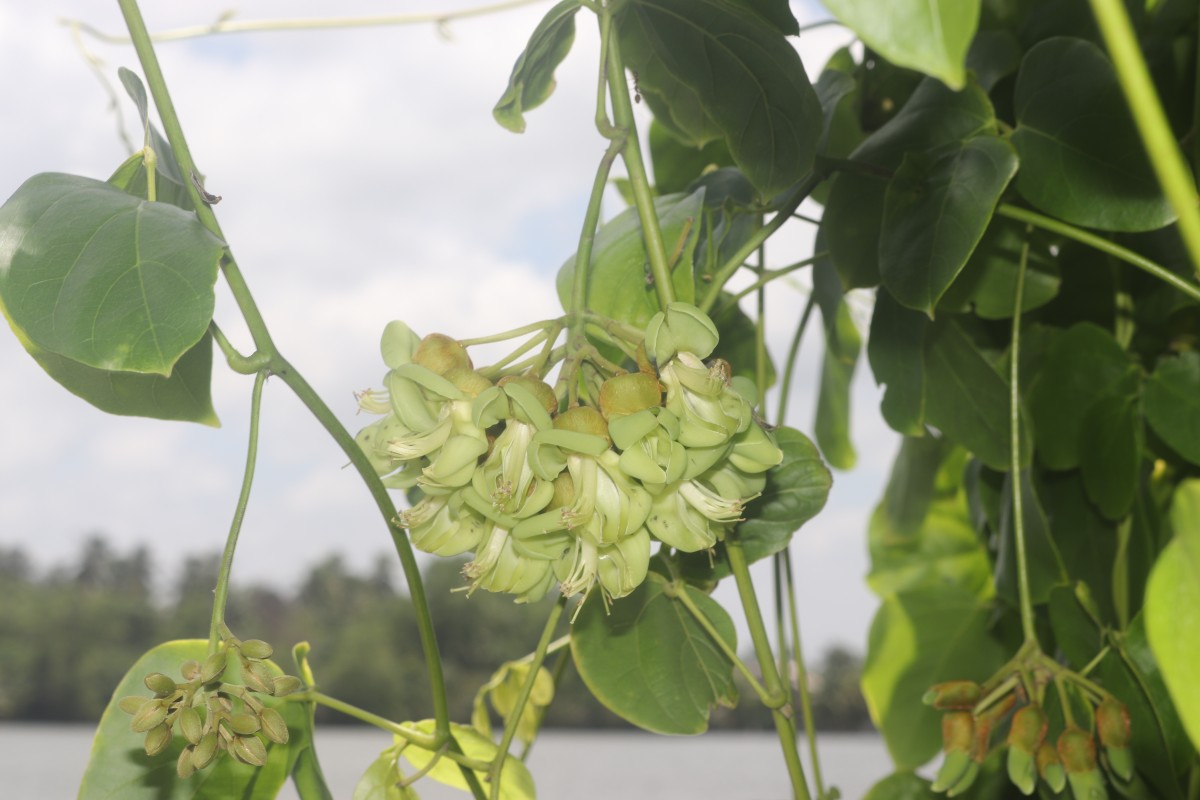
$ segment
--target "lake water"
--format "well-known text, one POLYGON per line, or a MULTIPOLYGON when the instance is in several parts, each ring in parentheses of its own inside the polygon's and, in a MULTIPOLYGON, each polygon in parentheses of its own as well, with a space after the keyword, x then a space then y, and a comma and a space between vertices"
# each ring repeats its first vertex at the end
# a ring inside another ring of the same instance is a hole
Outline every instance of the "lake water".
MULTIPOLYGON (((663 737, 631 732, 549 731, 537 740, 528 762, 542 800, 784 800, 792 796, 777 739, 770 733, 712 733, 699 737, 663 737)), ((0 796, 7 800, 68 800, 74 798, 90 750, 92 728, 80 725, 0 724, 0 796)), ((882 739, 872 734, 825 734, 818 739, 825 782, 839 787, 846 800, 860 799, 875 782, 891 770, 882 739)), ((359 775, 390 742, 390 736, 372 728, 317 728, 317 748, 324 772, 335 798, 349 800, 359 775)), ((423 800, 462 800, 470 796, 423 780, 417 787, 423 800)), ((279 797, 294 800, 298 797, 289 784, 279 797)))

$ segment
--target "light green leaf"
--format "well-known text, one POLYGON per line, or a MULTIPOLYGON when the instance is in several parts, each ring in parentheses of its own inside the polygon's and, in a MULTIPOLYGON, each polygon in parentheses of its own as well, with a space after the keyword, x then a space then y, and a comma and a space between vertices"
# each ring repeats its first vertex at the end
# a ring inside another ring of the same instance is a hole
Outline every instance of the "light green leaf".
POLYGON ((743 3, 726 0, 634 0, 621 7, 616 22, 625 65, 638 73, 641 92, 657 118, 681 139, 701 147, 714 139, 724 139, 736 164, 766 198, 786 190, 811 171, 821 127, 821 109, 797 51, 774 24, 756 13, 748 13, 743 3))
POLYGON ((1160 189, 1121 92, 1113 67, 1101 49, 1089 41, 1058 36, 1038 43, 1026 53, 1017 80, 1014 99, 1017 124, 1012 140, 1020 155, 1022 169, 1017 178, 1017 189, 1036 208, 1073 224, 1113 231, 1147 231, 1164 227, 1177 217, 1160 189))
MULTIPOLYGON (((659 309, 656 290, 647 280, 648 262, 636 209, 628 208, 601 227, 595 238, 591 267, 588 277, 587 309, 642 328, 659 309)), ((696 300, 692 261, 699 230, 704 193, 701 188, 689 195, 672 195, 656 198, 655 209, 669 255, 678 251, 679 258, 672 268, 672 281, 677 301, 691 303, 696 300)), ((564 309, 570 309, 576 257, 572 255, 563 265, 557 276, 557 290, 564 309)))
POLYGON ((1113 393, 1137 374, 1125 351, 1107 331, 1090 323, 1079 323, 1061 335, 1052 343, 1041 368, 1031 384, 1028 405, 1033 424, 1039 459, 1048 467, 1058 470, 1074 468, 1080 464, 1080 445, 1086 414, 1099 399, 1113 393))
MULTIPOLYGON (((954 441, 963 445, 994 470, 1005 471, 1010 468, 1009 392, 1008 381, 998 373, 956 322, 942 319, 930 326, 926 339, 925 369, 927 378, 926 420, 954 441)), ((1023 465, 1028 463, 1030 455, 1029 429, 1021 420, 1019 430, 1020 460, 1023 465)))
POLYGON ((988 635, 989 606, 974 593, 956 586, 929 586, 892 595, 885 599, 871 626, 867 657, 861 684, 873 720, 884 738, 897 769, 913 769, 931 759, 941 748, 941 713, 923 704, 921 698, 931 684, 952 679, 984 680, 1004 662, 1005 650, 988 635))
MULTIPOLYGON (((707 729, 709 713, 714 704, 732 705, 737 697, 732 678, 732 664, 679 600, 666 594, 662 578, 654 573, 632 594, 613 603, 610 611, 594 598, 583 607, 570 631, 573 660, 585 684, 600 703, 631 723, 654 732, 668 734, 700 734, 707 729)), ((726 611, 708 596, 692 591, 689 595, 727 643, 736 648, 736 630, 726 611)))
POLYGON ((926 379, 924 358, 925 340, 930 323, 926 315, 902 306, 885 290, 880 290, 876 297, 867 349, 868 359, 877 383, 886 386, 881 406, 882 416, 892 429, 907 436, 923 436, 925 432, 926 379))
MULTIPOLYGON (((966 141, 976 136, 994 134, 996 130, 995 114, 987 95, 973 82, 964 91, 952 92, 935 79, 924 79, 896 115, 859 145, 850 157, 854 160, 890 171, 897 169, 908 152, 925 152, 950 143, 966 141)), ((821 225, 835 266, 846 288, 875 286, 879 281, 880 232, 884 213, 884 200, 887 181, 875 176, 841 171, 832 182, 821 225)))
POLYGON ((938 800, 942 795, 932 792, 930 782, 910 771, 901 771, 888 776, 874 785, 862 800, 938 800))
POLYGON ((380 755, 368 768, 357 782, 351 800, 419 800, 418 796, 412 788, 398 785, 404 777, 399 768, 398 761, 399 747, 393 747, 383 751, 380 755))
POLYGON ((1176 356, 1162 358, 1145 384, 1144 401, 1146 419, 1152 430, 1175 451, 1194 464, 1200 464, 1200 352, 1193 350, 1176 356))
POLYGON ((841 21, 857 33, 868 46, 896 65, 915 69, 937 78, 954 90, 961 89, 966 83, 965 60, 979 21, 980 0, 891 0, 883 4, 874 0, 824 0, 826 6, 841 21))
MULTIPOLYGON (((222 754, 212 765, 184 780, 176 775, 176 761, 187 742, 178 730, 169 748, 153 758, 147 757, 142 747, 141 736, 130 731, 130 716, 118 708, 119 699, 132 695, 147 696, 143 680, 149 672, 159 672, 174 677, 185 660, 203 661, 207 654, 207 640, 181 640, 164 643, 148 651, 131 668, 117 687, 101 718, 79 792, 79 800, 228 800, 232 798, 259 800, 274 798, 290 774, 300 751, 311 747, 311 727, 307 705, 260 696, 262 702, 282 714, 288 726, 289 741, 285 746, 266 741, 267 758, 265 766, 255 768, 222 754)), ((241 667, 237 657, 232 652, 223 679, 231 684, 240 682, 241 667)), ((275 674, 282 674, 274 664, 267 662, 275 674)))
POLYGON ((214 427, 220 424, 212 405, 211 392, 212 340, 208 333, 178 360, 170 376, 100 370, 40 349, 14 328, 14 332, 26 350, 51 377, 69 391, 103 411, 113 414, 195 422, 214 427))
MULTIPOLYGON (((536 791, 533 779, 524 763, 518 758, 511 756, 506 758, 500 777, 499 800, 536 800, 536 791)), ((451 733, 464 754, 469 758, 489 763, 496 757, 497 747, 492 741, 469 726, 450 723, 451 733)), ((468 786, 460 768, 455 762, 447 758, 440 758, 434 766, 426 773, 426 777, 455 788, 467 790, 468 786)), ((409 743, 401 751, 401 755, 418 771, 425 769, 434 758, 434 753, 409 743)), ((434 720, 423 720, 409 724, 414 728, 428 734, 434 733, 434 720)), ((482 785, 486 785, 486 772, 475 771, 475 775, 482 785)))
POLYGON ((555 89, 554 72, 569 52, 573 43, 575 31, 574 17, 581 5, 580 0, 563 0, 547 12, 533 33, 525 49, 514 64, 507 88, 493 110, 493 116, 500 125, 513 132, 522 133, 526 128, 523 112, 532 110, 546 101, 555 89))
POLYGON ((1151 573, 1144 608, 1147 636, 1172 700, 1194 746, 1200 750, 1200 682, 1197 678, 1196 667, 1200 662, 1200 480, 1191 479, 1178 485, 1169 516, 1174 538, 1161 553, 1151 573))
POLYGON ((932 315, 934 306, 965 265, 987 227, 997 203, 1017 169, 1017 156, 1011 145, 996 137, 977 137, 962 143, 951 143, 927 152, 908 154, 888 184, 879 243, 879 263, 883 283, 901 304, 932 315))
POLYGON ((171 205, 141 201, 108 184, 72 175, 40 174, 26 181, 0 210, 0 297, 14 326, 41 349, 99 369, 169 375, 178 359, 201 339, 212 318, 217 267, 225 245, 202 226, 195 216, 171 205))

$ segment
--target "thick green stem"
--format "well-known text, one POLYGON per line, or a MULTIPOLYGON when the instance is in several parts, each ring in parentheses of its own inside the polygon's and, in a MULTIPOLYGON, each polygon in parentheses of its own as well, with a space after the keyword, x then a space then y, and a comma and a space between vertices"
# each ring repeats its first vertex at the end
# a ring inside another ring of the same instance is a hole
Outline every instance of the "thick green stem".
POLYGON ((611 141, 598 166, 586 211, 576 255, 572 287, 570 334, 571 345, 577 346, 584 341, 583 330, 587 319, 581 312, 587 307, 588 285, 590 277, 591 257, 600 215, 602 200, 612 166, 623 146, 623 138, 618 138, 611 141))
POLYGON ((1023 244, 1018 266, 1011 331, 1010 374, 1010 412, 1009 416, 1010 438, 1010 479, 1012 499, 1013 528, 1017 561, 1017 571, 1020 611, 1025 643, 1036 642, 1036 638, 1029 580, 1023 513, 1022 473, 1020 463, 1020 404, 1019 381, 1020 349, 1020 328, 1022 316, 1024 284, 1028 262, 1029 242, 1027 237, 1023 244))
POLYGON ((1090 232, 1053 218, 1002 202, 997 208, 996 214, 1014 220, 1027 223, 1077 241, 1112 256, 1148 273, 1168 284, 1195 300, 1200 301, 1200 286, 1188 282, 1150 259, 1090 232))
MULTIPOLYGON (((606 58, 608 85, 615 125, 626 133, 621 155, 627 171, 643 233, 643 238, 660 307, 664 309, 674 298, 670 265, 654 205, 651 187, 642 156, 633 111, 617 36, 613 35, 608 38, 606 58)), ((606 7, 602 13, 602 25, 606 25, 612 11, 606 7)))
POLYGON ((784 711, 784 703, 774 703, 775 699, 787 702, 781 680, 776 668, 766 629, 758 603, 743 548, 734 530, 725 540, 726 552, 735 580, 763 678, 764 686, 772 698, 772 714, 792 785, 795 800, 812 800, 797 749, 796 732, 789 711, 784 711))
POLYGON ((527 703, 567 601, 564 595, 554 605, 545 625, 532 659, 530 668, 513 707, 508 715, 496 756, 491 765, 488 773, 490 784, 491 800, 500 800, 502 770, 524 709, 527 703))
POLYGON ((1091 0, 1092 9, 1111 56, 1121 86, 1159 182, 1177 214, 1179 231, 1192 260, 1193 267, 1200 275, 1200 215, 1195 184, 1162 107, 1122 0, 1091 0))
POLYGON ((231 573, 236 547, 248 502, 254 475, 256 463, 262 392, 268 374, 263 370, 257 374, 253 385, 249 426, 249 438, 243 480, 224 550, 215 589, 210 628, 208 650, 210 654, 216 652, 222 635, 231 573))

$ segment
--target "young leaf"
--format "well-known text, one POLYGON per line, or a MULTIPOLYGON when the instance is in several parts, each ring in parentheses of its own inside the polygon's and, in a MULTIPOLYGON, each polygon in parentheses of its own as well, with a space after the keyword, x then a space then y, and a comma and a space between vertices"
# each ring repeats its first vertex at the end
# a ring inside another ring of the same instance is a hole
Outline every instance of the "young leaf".
POLYGON ((1175 357, 1164 357, 1146 382, 1144 398, 1146 420, 1154 432, 1175 451, 1194 464, 1200 464, 1200 352, 1192 350, 1175 357))
POLYGON ((493 110, 493 116, 500 125, 518 134, 526 130, 523 112, 532 110, 546 101, 555 88, 554 71, 565 58, 572 46, 575 32, 574 17, 581 5, 580 0, 562 0, 547 12, 533 33, 525 49, 514 64, 507 88, 493 110))
POLYGON ((941 742, 940 713, 922 703, 921 697, 932 684, 953 679, 984 680, 1004 662, 1005 650, 988 634, 989 605, 970 590, 952 586, 929 586, 888 596, 876 615, 870 630, 867 658, 862 677, 862 689, 875 722, 897 767, 911 769, 922 765, 938 752, 941 742))
MULTIPOLYGON (((661 577, 653 574, 632 594, 614 603, 609 611, 595 597, 583 607, 571 629, 571 650, 576 667, 592 694, 610 710, 639 727, 662 734, 697 734, 706 731, 710 709, 717 704, 732 705, 736 698, 731 663, 679 599, 666 595, 661 577)), ((729 616, 714 600, 696 591, 689 595, 729 645, 736 647, 736 631, 729 616)))
MULTIPOLYGON (((181 640, 161 644, 147 652, 133 665, 117 687, 101 718, 79 792, 79 800, 224 800, 231 797, 262 799, 275 797, 292 771, 299 752, 312 746, 311 725, 307 706, 302 703, 280 701, 269 697, 260 697, 261 701, 281 714, 287 724, 290 737, 286 746, 266 741, 266 764, 254 767, 227 756, 221 757, 211 766, 182 780, 176 773, 176 762, 186 742, 183 736, 176 736, 164 751, 153 757, 144 756, 136 735, 130 732, 130 717, 118 708, 120 698, 130 695, 146 695, 143 678, 152 671, 178 677, 180 665, 189 659, 201 661, 207 656, 207 640, 181 640)), ((240 683, 241 664, 232 652, 223 680, 240 683)), ((264 662, 274 674, 282 674, 273 663, 264 662)))
POLYGON ((170 205, 141 201, 104 182, 64 174, 41 174, 27 180, 0 210, 0 298, 14 327, 41 349, 102 370, 150 373, 169 376, 178 359, 201 339, 212 318, 217 267, 225 245, 202 226, 195 216, 170 205))
POLYGON ((1161 228, 1173 221, 1176 215, 1160 189, 1122 95, 1111 63, 1100 48, 1088 41, 1057 36, 1038 43, 1025 54, 1015 89, 1016 129, 1011 140, 1020 154, 1022 168, 1016 182, 1018 191, 1036 208, 1077 225, 1113 231, 1146 231, 1161 228))
POLYGON ((879 244, 880 273, 885 287, 904 305, 931 315, 939 299, 964 267, 986 229, 1000 197, 1017 169, 1017 156, 1011 145, 996 137, 977 137, 962 143, 951 143, 931 151, 908 154, 887 185, 879 244))
POLYGON ((617 17, 621 51, 627 66, 638 73, 641 92, 657 117, 681 139, 702 146, 715 139, 724 139, 734 160, 763 196, 771 197, 789 188, 811 171, 820 130, 821 108, 797 52, 775 25, 732 0, 633 0, 622 7, 617 17))
POLYGON ((977 27, 980 13, 980 0, 890 0, 886 3, 879 3, 874 0, 826 0, 826 5, 835 16, 859 35, 866 44, 896 65, 915 69, 939 79, 953 90, 961 89, 966 83, 965 59, 977 27))
POLYGON ((403 778, 398 763, 399 747, 385 749, 376 760, 370 765, 357 782, 351 800, 420 800, 415 791, 409 787, 402 787, 398 784, 403 778))
MULTIPOLYGON (((500 788, 499 797, 503 800, 535 800, 536 794, 533 779, 524 763, 518 758, 510 756, 506 759, 500 778, 500 788)), ((466 756, 479 761, 491 761, 497 755, 497 747, 492 741, 469 726, 451 723, 451 733, 466 756)), ((467 784, 458 765, 449 759, 440 758, 426 774, 428 778, 458 789, 467 790, 467 784)), ((409 743, 402 751, 402 755, 417 770, 423 770, 433 759, 435 754, 409 743)), ((434 720, 423 720, 409 724, 414 728, 428 734, 433 734, 434 720)), ((478 770, 475 774, 481 783, 485 785, 486 775, 478 770)))

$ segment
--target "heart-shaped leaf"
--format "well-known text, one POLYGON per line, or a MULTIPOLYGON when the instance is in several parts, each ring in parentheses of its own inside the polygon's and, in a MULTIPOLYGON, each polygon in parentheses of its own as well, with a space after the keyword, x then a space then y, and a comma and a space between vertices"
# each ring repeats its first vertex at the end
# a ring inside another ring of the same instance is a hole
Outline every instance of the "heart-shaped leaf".
POLYGON ((1200 352, 1192 350, 1173 357, 1162 358, 1146 382, 1144 397, 1146 420, 1157 435, 1180 455, 1195 464, 1200 464, 1200 352))
POLYGON ((215 279, 224 244, 203 227, 196 217, 174 206, 140 200, 107 183, 71 175, 41 174, 27 180, 0 209, 0 296, 13 325, 38 348, 101 370, 170 375, 175 363, 204 336, 213 314, 215 279))
MULTIPOLYGON (((737 696, 732 677, 732 664, 679 599, 666 594, 664 578, 653 572, 634 593, 613 603, 610 610, 594 599, 583 607, 572 627, 570 639, 574 663, 589 690, 602 704, 629 722, 648 730, 666 734, 697 734, 706 731, 710 710, 715 704, 732 705, 737 696)), ((690 597, 728 645, 736 647, 736 629, 725 610, 708 596, 691 590, 690 597)))

